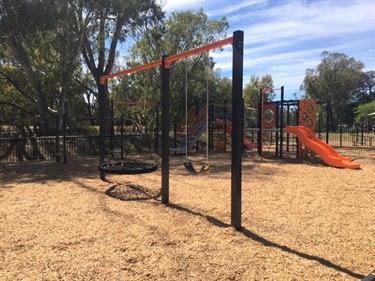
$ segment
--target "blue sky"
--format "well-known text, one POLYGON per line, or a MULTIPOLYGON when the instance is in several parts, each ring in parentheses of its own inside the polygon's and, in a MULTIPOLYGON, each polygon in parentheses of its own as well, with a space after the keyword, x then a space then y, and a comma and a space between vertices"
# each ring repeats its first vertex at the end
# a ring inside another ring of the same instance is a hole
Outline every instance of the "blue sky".
MULTIPOLYGON (((271 74, 276 88, 285 86, 286 99, 293 98, 292 94, 296 93, 301 96, 299 88, 303 81, 306 68, 315 68, 321 61, 321 55, 323 51, 343 53, 360 61, 365 64, 365 71, 375 70, 375 0, 219 0, 160 0, 167 14, 173 11, 204 9, 210 19, 220 19, 225 16, 230 26, 227 33, 229 38, 235 30, 243 30, 245 37, 244 62, 244 84, 249 83, 249 77, 254 74, 260 76, 271 74)), ((231 47, 226 47, 223 52, 213 52, 209 54, 218 62, 216 66, 222 70, 222 75, 231 77, 231 67, 232 51, 231 47)))

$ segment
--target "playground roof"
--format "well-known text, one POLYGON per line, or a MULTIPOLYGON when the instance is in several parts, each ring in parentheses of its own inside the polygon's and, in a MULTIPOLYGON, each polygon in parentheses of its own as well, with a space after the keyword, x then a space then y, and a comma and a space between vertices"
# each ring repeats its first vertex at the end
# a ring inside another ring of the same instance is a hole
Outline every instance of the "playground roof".
POLYGON ((375 112, 373 112, 367 115, 368 116, 375 116, 375 112))

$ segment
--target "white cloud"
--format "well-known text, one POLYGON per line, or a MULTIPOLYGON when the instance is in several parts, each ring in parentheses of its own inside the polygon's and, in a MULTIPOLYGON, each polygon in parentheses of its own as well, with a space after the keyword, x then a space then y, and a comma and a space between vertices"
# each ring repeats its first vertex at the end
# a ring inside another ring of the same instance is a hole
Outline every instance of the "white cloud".
POLYGON ((231 14, 239 12, 239 13, 244 10, 259 4, 265 3, 268 1, 266 0, 256 0, 248 1, 250 0, 238 1, 228 1, 222 0, 224 1, 212 1, 215 5, 213 9, 209 9, 207 12, 208 16, 210 17, 223 16, 227 16, 231 14), (223 6, 219 8, 216 7, 219 6, 223 6))
MULTIPOLYGON (((267 74, 272 75, 275 86, 285 85, 286 92, 298 92, 307 68, 314 68, 322 61, 320 56, 323 51, 344 53, 365 63, 365 70, 375 70, 375 0, 353 0, 349 1, 329 0, 285 0, 281 1, 267 0, 159 0, 165 5, 163 10, 168 13, 178 10, 196 9, 203 8, 211 19, 226 16, 230 26, 228 36, 235 30, 243 30, 245 35, 244 66, 244 83, 248 82, 249 77, 254 74, 261 76, 267 74)), ((222 69, 222 75, 231 77, 232 61, 232 50, 229 45, 221 52, 211 52, 210 54, 217 63, 216 67, 222 69)))
POLYGON ((169 13, 174 11, 191 9, 195 9, 203 6, 206 1, 198 0, 159 0, 160 4, 165 12, 169 13))

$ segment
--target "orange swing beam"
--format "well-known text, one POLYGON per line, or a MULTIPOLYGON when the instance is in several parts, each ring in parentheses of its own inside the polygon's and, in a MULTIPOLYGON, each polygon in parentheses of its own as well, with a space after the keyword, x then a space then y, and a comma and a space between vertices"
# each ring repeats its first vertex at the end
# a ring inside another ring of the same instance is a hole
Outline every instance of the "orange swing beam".
MULTIPOLYGON (((215 49, 220 48, 226 45, 233 44, 233 37, 230 37, 195 49, 194 49, 181 53, 170 56, 166 58, 166 68, 169 68, 172 62, 198 54, 206 52, 215 49)), ((162 64, 162 60, 158 60, 153 62, 134 67, 130 69, 125 70, 115 73, 101 76, 100 81, 101 84, 104 84, 106 80, 117 77, 133 73, 152 68, 158 66, 162 64)))
POLYGON ((170 56, 166 58, 166 67, 169 68, 171 63, 175 61, 179 60, 183 58, 187 58, 194 55, 199 54, 215 49, 220 48, 226 45, 233 44, 233 37, 229 37, 229 38, 224 39, 204 46, 181 53, 173 55, 170 56))

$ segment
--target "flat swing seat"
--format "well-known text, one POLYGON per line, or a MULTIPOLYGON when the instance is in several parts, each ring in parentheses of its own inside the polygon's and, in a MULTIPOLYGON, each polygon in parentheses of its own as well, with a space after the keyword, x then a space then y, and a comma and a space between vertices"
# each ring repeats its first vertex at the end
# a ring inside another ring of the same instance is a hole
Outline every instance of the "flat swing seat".
POLYGON ((184 162, 184 165, 187 171, 192 175, 196 175, 198 174, 207 172, 209 170, 211 166, 206 164, 206 165, 203 166, 200 170, 196 170, 192 164, 191 162, 184 162))

